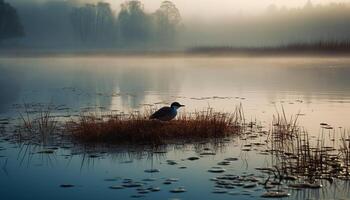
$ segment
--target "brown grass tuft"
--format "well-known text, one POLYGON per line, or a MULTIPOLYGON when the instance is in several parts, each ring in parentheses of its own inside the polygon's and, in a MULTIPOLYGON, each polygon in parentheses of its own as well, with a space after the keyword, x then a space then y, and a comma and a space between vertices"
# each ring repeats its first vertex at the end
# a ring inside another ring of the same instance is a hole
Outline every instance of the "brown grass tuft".
POLYGON ((105 142, 106 143, 128 143, 133 144, 137 143, 146 144, 164 144, 174 142, 189 142, 204 139, 211 139, 222 138, 239 133, 243 122, 243 115, 242 108, 240 105, 233 114, 215 112, 210 108, 202 112, 188 113, 182 114, 175 120, 167 122, 163 122, 156 120, 148 120, 148 114, 139 114, 141 113, 123 115, 121 114, 113 114, 106 118, 101 117, 94 114, 83 114, 76 120, 72 120, 66 124, 70 134, 71 133, 76 139, 86 142, 95 143, 105 142))

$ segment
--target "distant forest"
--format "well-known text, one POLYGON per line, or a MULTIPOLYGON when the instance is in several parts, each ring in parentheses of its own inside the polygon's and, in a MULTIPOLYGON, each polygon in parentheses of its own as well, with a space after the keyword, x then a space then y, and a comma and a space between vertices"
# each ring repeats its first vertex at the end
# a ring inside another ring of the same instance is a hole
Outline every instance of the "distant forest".
MULTIPOLYGON (((50 1, 36 2, 16 0, 11 0, 11 4, 4 2, 9 0, 0 0, 0 47, 6 48, 51 49, 135 49, 139 50, 146 49, 178 49, 204 47, 241 47, 246 48, 276 46, 285 46, 291 44, 315 43, 324 42, 335 42, 338 49, 339 43, 346 42, 342 47, 348 46, 350 39, 350 5, 345 3, 334 3, 326 5, 313 5, 309 0, 304 7, 294 8, 277 7, 273 5, 269 6, 264 13, 256 15, 247 15, 240 13, 231 18, 208 23, 200 19, 196 21, 190 20, 184 21, 179 10, 172 1, 164 1, 160 4, 159 8, 152 12, 146 12, 143 4, 138 0, 130 0, 122 3, 117 13, 109 4, 102 1, 93 3, 84 4, 77 0, 65 1, 54 0, 50 1)), ((324 47, 333 45, 321 45, 324 47)))
MULTIPOLYGON (((13 31, 11 36, 6 38, 17 38, 23 36, 19 42, 32 47, 81 47, 98 48, 102 47, 106 48, 121 47, 119 48, 134 47, 161 46, 173 46, 177 36, 182 27, 180 12, 171 1, 163 1, 158 9, 153 13, 145 13, 144 6, 139 0, 130 0, 122 4, 119 13, 115 13, 111 8, 109 3, 102 2, 83 4, 78 3, 74 1, 51 1, 39 4, 22 3, 18 4, 18 11, 21 21, 17 20, 17 12, 14 16, 5 18, 0 15, 0 29, 3 23, 8 23, 17 24, 16 26, 21 27, 21 31, 13 31), (23 23, 24 31, 22 28, 23 23)), ((5 4, 9 7, 14 8, 2 0, 0 0, 0 5, 5 4)))
POLYGON ((0 45, 3 40, 9 39, 24 36, 24 33, 23 28, 17 13, 16 9, 9 4, 4 2, 3 0, 0 0, 0 45))

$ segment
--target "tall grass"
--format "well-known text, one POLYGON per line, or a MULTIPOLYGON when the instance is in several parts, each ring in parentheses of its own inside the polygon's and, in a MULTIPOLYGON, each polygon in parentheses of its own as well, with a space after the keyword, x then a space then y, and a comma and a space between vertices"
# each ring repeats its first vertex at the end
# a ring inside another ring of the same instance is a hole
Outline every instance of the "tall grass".
POLYGON ((287 177, 291 175, 301 177, 308 182, 313 183, 317 180, 323 179, 332 180, 332 178, 345 177, 349 177, 350 148, 349 136, 344 133, 341 140, 342 142, 339 147, 335 147, 327 146, 326 142, 327 142, 326 134, 322 131, 315 140, 311 139, 307 131, 297 124, 297 117, 293 118, 292 116, 288 121, 284 112, 279 114, 274 118, 273 127, 271 131, 269 140, 271 144, 271 150, 273 158, 273 164, 284 177, 287 177))
POLYGON ((342 160, 345 167, 345 177, 348 178, 349 178, 350 174, 349 170, 350 164, 350 134, 345 132, 345 129, 344 132, 342 134, 341 139, 340 154, 341 160, 342 160))
POLYGON ((34 111, 30 110, 30 106, 28 104, 24 104, 24 111, 19 113, 20 119, 22 123, 21 129, 17 130, 19 131, 19 139, 22 140, 34 140, 38 138, 36 137, 39 137, 41 142, 46 142, 50 135, 51 137, 57 129, 57 124, 58 122, 53 115, 54 107, 50 105, 43 106, 38 109, 34 111))
POLYGON ((152 144, 161 144, 174 142, 179 143, 184 143, 198 140, 223 138, 231 135, 238 134, 241 130, 244 119, 242 107, 238 106, 234 113, 219 113, 210 108, 201 112, 187 113, 183 113, 175 120, 167 122, 163 122, 156 120, 148 120, 150 112, 142 114, 141 113, 123 114, 115 114, 110 116, 106 119, 95 114, 83 114, 76 120, 69 121, 66 125, 69 132, 75 138, 81 141, 93 143, 103 142, 110 143, 152 144))

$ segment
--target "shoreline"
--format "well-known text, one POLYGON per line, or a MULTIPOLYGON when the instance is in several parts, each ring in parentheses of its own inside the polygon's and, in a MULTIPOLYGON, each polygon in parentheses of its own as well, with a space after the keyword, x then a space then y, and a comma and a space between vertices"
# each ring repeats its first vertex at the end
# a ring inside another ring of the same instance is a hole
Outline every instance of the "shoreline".
POLYGON ((143 50, 139 51, 129 50, 66 50, 49 49, 43 50, 31 49, 1 50, 0 48, 0 58, 22 58, 59 57, 88 57, 92 56, 113 57, 186 57, 248 57, 246 58, 254 57, 261 58, 268 57, 331 57, 350 58, 350 51, 325 51, 321 50, 315 51, 297 51, 279 50, 273 49, 261 50, 257 49, 245 50, 223 51, 214 51, 206 52, 186 50, 175 50, 171 51, 165 50, 166 51, 156 50, 143 50))

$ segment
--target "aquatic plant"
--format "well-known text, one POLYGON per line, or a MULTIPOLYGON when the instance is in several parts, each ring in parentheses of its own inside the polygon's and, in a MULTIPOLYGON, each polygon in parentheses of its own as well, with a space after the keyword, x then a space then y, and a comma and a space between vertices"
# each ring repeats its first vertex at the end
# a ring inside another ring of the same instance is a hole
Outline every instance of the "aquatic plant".
POLYGON ((216 112, 211 108, 200 112, 188 113, 183 113, 175 120, 168 122, 163 122, 156 120, 149 120, 150 112, 140 113, 139 112, 128 114, 111 114, 106 117, 102 117, 93 113, 82 114, 78 119, 69 120, 66 125, 68 132, 75 138, 84 142, 97 143, 101 142, 110 143, 150 144, 181 143, 191 142, 206 139, 214 140, 232 135, 239 134, 242 129, 242 125, 244 121, 243 109, 242 106, 238 106, 233 113, 224 113, 216 112))
POLYGON ((345 178, 348 179, 350 175, 349 169, 350 165, 350 134, 345 132, 345 129, 343 133, 342 132, 340 147, 340 159, 342 160, 345 170, 345 178))
POLYGON ((17 130, 19 134, 18 133, 19 140, 31 140, 36 139, 39 135, 41 143, 45 143, 47 141, 48 137, 53 135, 57 128, 57 124, 58 122, 53 115, 54 107, 52 104, 46 105, 35 105, 39 108, 32 109, 34 107, 28 104, 23 104, 24 111, 20 112, 19 113, 21 124, 17 130))
MULTIPOLYGON (((321 187, 317 180, 325 179, 332 183, 334 178, 343 178, 348 177, 349 173, 350 148, 348 136, 344 133, 339 146, 330 146, 328 141, 336 140, 334 138, 330 139, 328 138, 332 134, 326 134, 324 130, 332 130, 334 129, 327 124, 321 123, 321 131, 315 139, 312 139, 306 130, 297 124, 297 117, 291 117, 288 121, 285 114, 284 111, 282 114, 278 114, 274 119, 273 126, 271 130, 269 139, 270 145, 270 151, 273 158, 273 166, 276 168, 271 171, 278 172, 278 174, 275 173, 275 178, 288 180, 290 177, 297 177, 299 181, 304 181, 301 183, 290 187, 321 187)), ((297 180, 296 178, 292 180, 297 180)))

